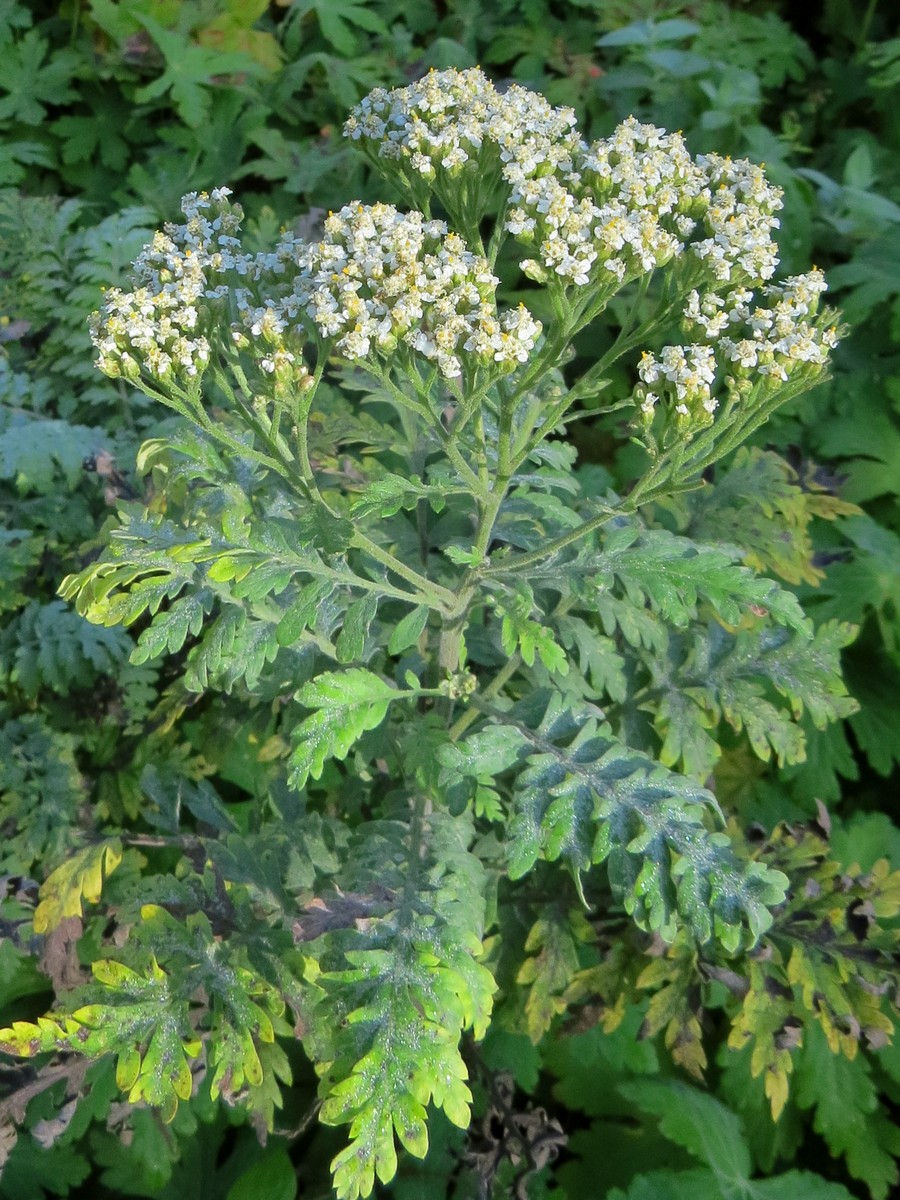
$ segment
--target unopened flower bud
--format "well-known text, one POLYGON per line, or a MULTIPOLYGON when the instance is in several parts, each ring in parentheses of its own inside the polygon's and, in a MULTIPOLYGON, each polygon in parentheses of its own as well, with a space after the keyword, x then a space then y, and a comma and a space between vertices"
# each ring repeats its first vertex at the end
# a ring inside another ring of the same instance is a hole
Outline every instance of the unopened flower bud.
POLYGON ((529 259, 521 261, 520 266, 524 274, 529 278, 541 284, 546 283, 550 275, 548 270, 535 260, 529 259))
POLYGON ((124 353, 120 356, 121 374, 127 379, 133 382, 140 379, 141 372, 139 364, 128 353, 124 353))

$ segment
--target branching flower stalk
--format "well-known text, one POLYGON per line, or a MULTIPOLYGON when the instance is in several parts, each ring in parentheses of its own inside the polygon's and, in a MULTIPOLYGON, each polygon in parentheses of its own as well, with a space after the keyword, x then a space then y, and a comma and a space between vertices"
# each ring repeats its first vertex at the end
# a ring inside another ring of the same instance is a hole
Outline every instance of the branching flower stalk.
MULTIPOLYGON (((102 370, 127 376, 185 414, 200 415, 199 395, 185 393, 176 376, 200 379, 209 368, 263 448, 248 446, 247 453, 292 480, 296 463, 281 436, 271 432, 292 392, 301 482, 315 502, 323 504, 307 454, 308 418, 325 365, 333 355, 362 365, 436 432, 459 477, 481 500, 472 567, 478 572, 513 473, 611 364, 680 309, 686 331, 705 340, 642 355, 633 397, 635 432, 656 460, 634 487, 627 510, 667 489, 678 490, 739 443, 783 399, 820 379, 835 332, 815 316, 824 282, 819 272, 766 288, 777 261, 772 235, 781 198, 757 167, 708 156, 692 159, 680 137, 628 120, 609 138, 588 146, 577 136, 573 115, 518 87, 497 94, 477 72, 460 72, 368 97, 351 116, 346 131, 393 181, 420 198, 422 181, 470 235, 494 212, 492 262, 508 237, 538 252, 519 265, 549 292, 556 319, 544 332, 525 307, 499 312, 493 299, 498 282, 488 261, 439 221, 386 206, 350 206, 328 218, 322 242, 305 243, 287 234, 271 254, 243 255, 237 235, 242 215, 223 190, 185 200, 186 224, 161 233, 135 266, 142 287, 131 293, 112 292, 94 329, 102 370), (578 332, 598 316, 621 289, 638 279, 637 310, 655 273, 665 269, 667 298, 647 327, 627 328, 589 376, 545 414, 526 403, 578 332), (496 473, 489 484, 481 446, 479 475, 470 467, 460 441, 472 417, 481 431, 484 406, 497 415, 496 473), (442 381, 453 383, 454 412, 445 426, 442 381), (761 288, 762 303, 753 308, 750 284, 761 288), (277 414, 263 427, 267 405, 277 414), (528 422, 513 433, 517 414, 528 422), (239 381, 239 402, 228 375, 239 381), (403 380, 417 399, 405 399, 403 380)), ((455 627, 461 604, 359 533, 358 547, 415 586, 427 602, 450 606, 455 627)), ((213 426, 203 414, 206 429, 233 450, 234 435, 213 426)), ((462 585, 463 613, 477 584, 477 575, 462 585)), ((570 535, 545 547, 549 555, 578 539, 570 535)), ((443 668, 455 670, 450 652, 440 655, 443 668)), ((599 526, 585 521, 580 537, 599 526)))

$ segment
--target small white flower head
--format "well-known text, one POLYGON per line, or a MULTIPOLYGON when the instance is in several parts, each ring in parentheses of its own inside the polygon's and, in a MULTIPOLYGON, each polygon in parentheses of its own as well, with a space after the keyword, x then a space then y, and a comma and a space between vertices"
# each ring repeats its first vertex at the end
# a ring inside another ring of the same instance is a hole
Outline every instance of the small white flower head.
POLYGON ((431 181, 443 173, 452 178, 462 173, 481 174, 509 165, 529 176, 570 163, 573 150, 580 142, 572 109, 554 107, 541 95, 513 83, 501 93, 479 68, 430 71, 425 77, 405 87, 388 90, 376 88, 353 109, 344 127, 344 135, 356 142, 388 171, 396 171, 409 178, 419 177, 431 181))
POLYGON ((98 365, 105 373, 137 379, 143 374, 162 384, 177 375, 193 379, 202 374, 209 362, 211 329, 229 289, 226 280, 247 258, 240 251, 239 233, 243 210, 228 201, 229 189, 220 188, 208 193, 190 193, 181 201, 185 224, 167 224, 144 248, 134 265, 134 291, 111 288, 105 294, 102 310, 91 317, 91 336, 98 353, 98 365))
POLYGON ((417 213, 402 213, 392 206, 352 204, 327 218, 322 241, 296 247, 292 288, 277 310, 284 314, 289 307, 305 318, 323 339, 334 342, 336 351, 351 360, 392 355, 401 344, 432 361, 446 378, 462 376, 467 366, 490 365, 492 370, 506 371, 527 358, 541 330, 525 309, 501 316, 496 310, 495 293, 498 282, 484 258, 471 252, 459 236, 448 232, 446 225, 417 213))
POLYGON ((780 224, 775 214, 782 208, 781 190, 768 182, 762 167, 745 160, 736 160, 711 154, 698 156, 696 163, 705 176, 705 184, 690 215, 698 217, 698 230, 701 234, 690 246, 691 253, 709 267, 718 283, 757 285, 771 278, 778 264, 777 247, 771 237, 780 224))
MULTIPOLYGON (((681 135, 641 123, 632 117, 620 124, 611 136, 587 146, 580 142, 570 145, 551 170, 529 173, 513 161, 502 172, 510 188, 506 232, 539 251, 537 262, 549 278, 562 284, 617 289, 625 283, 689 252, 703 263, 714 285, 769 278, 777 261, 770 235, 778 221, 771 215, 780 205, 778 194, 752 164, 715 158, 692 158, 681 135)), ((535 277, 534 259, 522 268, 535 277)))
POLYGON ((823 273, 816 270, 759 289, 760 303, 754 303, 754 293, 744 286, 730 287, 720 291, 689 291, 683 313, 683 324, 689 335, 704 339, 688 346, 665 346, 658 356, 645 353, 637 367, 639 380, 632 397, 638 413, 635 424, 646 429, 660 398, 676 418, 676 427, 687 436, 710 421, 717 406, 713 388, 718 374, 727 390, 738 403, 762 403, 792 380, 809 386, 825 374, 830 354, 839 340, 833 311, 819 311, 820 298, 826 289, 823 273), (653 387, 653 408, 647 401, 653 387))
POLYGON ((824 373, 832 350, 837 345, 838 335, 830 310, 819 311, 820 298, 827 286, 821 271, 814 269, 806 274, 789 278, 781 284, 765 287, 761 292, 763 303, 751 307, 751 293, 741 292, 741 303, 735 310, 738 314, 727 335, 719 338, 718 350, 732 365, 735 378, 761 376, 766 390, 795 376, 808 380, 824 373))
POLYGON ((637 425, 647 428, 659 406, 674 414, 676 427, 684 436, 689 437, 711 422, 718 403, 713 393, 717 370, 716 358, 712 348, 706 344, 664 345, 658 356, 644 351, 638 366, 639 383, 635 390, 633 399, 638 410, 637 425))

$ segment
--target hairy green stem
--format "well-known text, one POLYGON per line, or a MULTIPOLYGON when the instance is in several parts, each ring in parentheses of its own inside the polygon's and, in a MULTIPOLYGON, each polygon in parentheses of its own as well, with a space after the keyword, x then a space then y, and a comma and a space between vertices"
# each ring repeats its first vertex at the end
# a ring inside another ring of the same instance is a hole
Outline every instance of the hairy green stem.
POLYGON ((240 414, 248 428, 267 447, 274 468, 281 477, 295 488, 297 483, 295 461, 283 439, 273 437, 258 414, 254 412, 249 401, 252 391, 248 382, 237 364, 231 363, 232 369, 239 377, 239 385, 246 391, 247 401, 242 397, 238 391, 232 388, 223 370, 217 366, 212 369, 216 382, 240 414))
POLYGON ((296 419, 296 434, 298 455, 302 475, 313 493, 321 499, 310 460, 308 445, 308 424, 311 407, 324 371, 327 355, 320 346, 317 358, 313 382, 308 391, 302 398, 297 410, 296 419))
MULTIPOLYGON (((412 401, 393 380, 388 371, 375 364, 370 365, 364 364, 364 369, 378 379, 398 402, 411 409, 419 415, 427 418, 429 426, 436 432, 448 457, 459 474, 478 496, 482 490, 481 481, 465 460, 455 443, 455 437, 444 426, 439 413, 434 412, 430 396, 424 396, 416 389, 420 396, 419 402, 412 401)), ((415 377, 410 376, 415 388, 416 384, 415 377)))
POLYGON ((455 602, 456 596, 452 591, 434 582, 405 564, 390 552, 385 550, 359 530, 355 530, 352 538, 351 545, 369 555, 392 572, 414 585, 418 593, 417 603, 425 603, 436 609, 445 610, 455 602))

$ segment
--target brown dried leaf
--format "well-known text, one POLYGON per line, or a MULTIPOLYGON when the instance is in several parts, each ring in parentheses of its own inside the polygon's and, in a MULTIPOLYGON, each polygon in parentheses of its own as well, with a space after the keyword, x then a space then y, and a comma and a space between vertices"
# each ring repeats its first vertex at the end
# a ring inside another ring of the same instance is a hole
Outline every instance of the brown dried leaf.
POLYGON ((385 915, 393 902, 393 895, 388 889, 376 888, 369 894, 339 892, 323 897, 316 897, 305 906, 303 917, 294 922, 292 929, 295 943, 311 942, 325 933, 336 929, 365 926, 366 922, 374 918, 385 915))
POLYGON ((52 981, 57 992, 68 990, 85 982, 89 974, 80 964, 77 954, 77 943, 83 932, 83 923, 80 917, 66 917, 45 937, 43 947, 38 962, 39 969, 52 981))
POLYGON ((813 823, 813 827, 818 829, 826 841, 831 837, 831 820, 830 815, 824 803, 820 800, 816 799, 817 817, 813 823))

